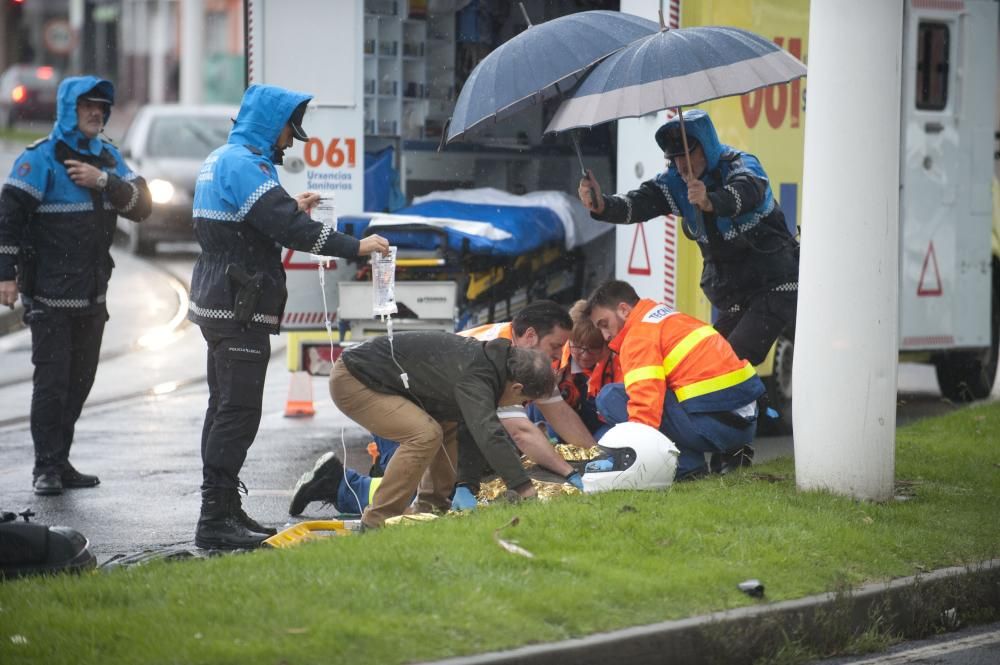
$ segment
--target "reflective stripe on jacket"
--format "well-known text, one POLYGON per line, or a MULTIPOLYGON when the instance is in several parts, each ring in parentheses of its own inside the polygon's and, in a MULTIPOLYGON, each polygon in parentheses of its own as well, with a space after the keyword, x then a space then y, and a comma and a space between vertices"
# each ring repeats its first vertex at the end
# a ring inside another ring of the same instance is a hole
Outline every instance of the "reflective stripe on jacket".
POLYGON ((765 390, 750 363, 737 357, 728 342, 712 327, 692 317, 673 310, 668 306, 648 299, 642 299, 633 308, 619 334, 609 344, 610 348, 619 352, 628 399, 629 420, 660 428, 666 391, 670 389, 689 412, 723 412, 737 409, 756 400, 765 390))

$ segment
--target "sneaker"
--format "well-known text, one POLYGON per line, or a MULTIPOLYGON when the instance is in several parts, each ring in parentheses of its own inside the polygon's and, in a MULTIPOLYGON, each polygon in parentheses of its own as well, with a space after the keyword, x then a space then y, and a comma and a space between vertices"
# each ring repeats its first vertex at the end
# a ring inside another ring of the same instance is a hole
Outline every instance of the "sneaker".
POLYGON ((100 484, 99 478, 95 475, 85 474, 78 471, 67 461, 61 476, 62 485, 66 488, 89 488, 94 487, 100 484))
POLYGON ((289 515, 294 516, 300 515, 308 504, 314 501, 321 501, 331 504, 335 503, 340 484, 344 474, 343 465, 333 452, 328 452, 318 459, 313 469, 303 474, 295 486, 289 509, 289 515))

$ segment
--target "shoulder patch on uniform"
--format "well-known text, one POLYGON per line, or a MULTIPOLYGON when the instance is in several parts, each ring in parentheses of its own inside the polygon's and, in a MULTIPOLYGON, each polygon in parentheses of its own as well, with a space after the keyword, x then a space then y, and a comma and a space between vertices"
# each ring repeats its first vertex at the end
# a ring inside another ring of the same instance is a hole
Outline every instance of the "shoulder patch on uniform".
POLYGON ((641 321, 647 323, 658 323, 675 312, 670 307, 664 304, 659 304, 644 315, 641 321))
POLYGON ((51 138, 49 136, 45 136, 35 141, 26 147, 27 150, 31 150, 35 149, 46 142, 51 138))
POLYGON ((31 166, 30 162, 25 161, 19 166, 17 170, 18 175, 23 178, 27 177, 31 170, 31 166))

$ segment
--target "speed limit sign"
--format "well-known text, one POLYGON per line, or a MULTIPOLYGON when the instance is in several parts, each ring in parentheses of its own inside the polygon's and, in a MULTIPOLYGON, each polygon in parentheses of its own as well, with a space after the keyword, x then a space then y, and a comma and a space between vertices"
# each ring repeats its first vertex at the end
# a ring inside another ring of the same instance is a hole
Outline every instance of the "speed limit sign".
POLYGON ((68 20, 62 19, 52 19, 45 23, 43 29, 43 41, 47 50, 58 55, 65 55, 70 53, 75 45, 75 34, 68 20))

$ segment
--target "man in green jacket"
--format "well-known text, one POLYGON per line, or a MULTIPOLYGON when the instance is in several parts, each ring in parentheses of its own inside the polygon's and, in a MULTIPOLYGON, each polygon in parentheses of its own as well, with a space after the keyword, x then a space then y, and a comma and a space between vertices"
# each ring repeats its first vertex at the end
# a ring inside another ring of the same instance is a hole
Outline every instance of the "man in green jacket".
POLYGON ((374 434, 400 443, 361 521, 366 528, 379 528, 387 518, 403 514, 416 492, 419 511, 446 511, 450 506, 450 498, 455 482, 458 450, 457 431, 459 423, 464 423, 481 454, 509 488, 526 498, 536 494, 517 452, 496 415, 496 407, 513 405, 552 394, 555 380, 548 357, 536 350, 512 347, 510 340, 499 339, 483 342, 443 332, 412 332, 377 338, 345 351, 335 364, 330 379, 331 394, 340 411, 374 434))

